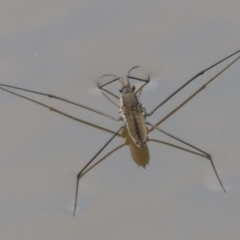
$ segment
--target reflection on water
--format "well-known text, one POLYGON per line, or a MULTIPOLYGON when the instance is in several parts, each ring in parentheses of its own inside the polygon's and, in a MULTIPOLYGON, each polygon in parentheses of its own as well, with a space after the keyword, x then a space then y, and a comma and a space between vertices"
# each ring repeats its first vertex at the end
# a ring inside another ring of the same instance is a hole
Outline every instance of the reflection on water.
POLYGON ((149 164, 150 157, 149 152, 149 150, 147 144, 145 144, 143 148, 141 148, 137 147, 135 143, 133 141, 128 133, 126 126, 125 126, 121 133, 123 138, 126 138, 125 143, 125 144, 129 146, 130 151, 132 158, 138 166, 142 166, 144 169, 148 163, 149 164))

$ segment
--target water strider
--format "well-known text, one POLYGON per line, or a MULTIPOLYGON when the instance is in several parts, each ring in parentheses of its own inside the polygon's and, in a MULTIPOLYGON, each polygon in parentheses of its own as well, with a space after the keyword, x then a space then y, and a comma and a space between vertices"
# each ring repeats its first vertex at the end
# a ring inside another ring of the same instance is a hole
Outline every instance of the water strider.
POLYGON ((107 99, 116 105, 109 96, 114 97, 119 99, 119 117, 114 117, 97 109, 57 96, 36 91, 4 84, 0 84, 0 86, 29 92, 57 99, 86 109, 101 115, 112 119, 116 121, 121 121, 125 124, 120 127, 104 145, 82 169, 77 175, 74 210, 73 215, 75 215, 77 203, 79 181, 89 166, 106 147, 121 131, 126 125, 129 135, 137 147, 143 148, 148 140, 148 133, 155 129, 172 138, 198 151, 210 161, 214 172, 224 192, 226 191, 215 167, 214 163, 210 154, 195 146, 165 131, 158 127, 161 122, 170 116, 198 93, 201 91, 212 81, 229 67, 240 58, 240 55, 220 72, 206 83, 186 100, 182 103, 163 119, 155 125, 145 119, 150 116, 158 109, 176 94, 195 79, 222 62, 240 52, 240 50, 228 56, 207 68, 201 71, 190 79, 155 107, 148 113, 139 100, 143 88, 150 82, 150 78, 146 79, 137 78, 130 75, 132 70, 138 67, 137 65, 130 70, 125 78, 109 74, 103 75, 102 77, 112 76, 114 79, 102 85, 97 81, 98 88, 102 90, 107 99), (103 87, 117 81, 121 82, 120 97, 116 96, 116 95, 103 87), (144 84, 136 90, 134 85, 130 85, 130 79, 143 82, 144 84), (152 130, 148 131, 147 125, 152 127, 152 130), (109 94, 108 97, 105 93, 109 94))

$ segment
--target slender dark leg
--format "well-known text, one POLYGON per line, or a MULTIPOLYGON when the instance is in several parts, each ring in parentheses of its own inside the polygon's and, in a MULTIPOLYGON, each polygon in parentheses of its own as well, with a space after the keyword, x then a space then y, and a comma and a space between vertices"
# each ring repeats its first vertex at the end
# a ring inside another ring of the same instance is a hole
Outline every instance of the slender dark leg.
POLYGON ((108 76, 116 77, 114 79, 102 85, 98 82, 100 81, 97 81, 97 84, 98 88, 102 89, 104 87, 114 82, 119 80, 121 82, 119 77, 116 76, 111 74, 106 74, 100 77, 100 78, 108 76))
MULTIPOLYGON (((115 77, 116 78, 102 85, 101 86, 99 82, 97 82, 98 89, 99 88, 101 90, 106 92, 116 98, 119 99, 119 97, 115 95, 115 94, 108 90, 104 88, 106 86, 118 80, 123 84, 121 81, 121 78, 111 74, 107 74, 100 77, 111 76, 115 77)), ((150 81, 150 76, 148 76, 148 79, 143 79, 130 76, 129 75, 130 71, 137 67, 138 67, 138 66, 131 68, 127 76, 126 75, 128 81, 129 77, 131 79, 137 80, 140 81, 145 82, 136 92, 137 94, 140 90, 140 92, 138 97, 140 97, 141 92, 144 86, 148 84, 150 81)), ((128 82, 128 84, 130 84, 129 81, 128 82)))
POLYGON ((200 76, 204 74, 206 72, 212 68, 216 66, 227 59, 240 52, 240 50, 237 51, 221 60, 207 68, 203 70, 194 76, 190 79, 184 84, 179 88, 171 94, 163 101, 158 105, 149 113, 147 113, 147 116, 151 116, 154 112, 164 104, 176 94, 181 90, 195 79, 200 76))
POLYGON ((144 79, 138 78, 131 76, 127 76, 127 78, 128 78, 140 81, 145 82, 136 92, 136 93, 140 91, 141 91, 142 88, 150 82, 150 76, 148 76, 148 79, 144 79))
POLYGON ((152 139, 148 138, 148 142, 154 142, 169 146, 173 148, 175 148, 189 153, 199 156, 203 157, 208 159, 205 154, 200 153, 192 150, 190 150, 186 148, 181 147, 177 145, 167 142, 156 139, 152 139))
POLYGON ((134 92, 136 93, 140 92, 139 93, 138 97, 140 97, 142 90, 146 84, 147 85, 150 81, 150 76, 148 76, 148 79, 143 79, 131 76, 130 75, 131 71, 137 68, 139 68, 139 66, 135 66, 133 67, 128 71, 128 75, 126 76, 128 84, 129 86, 130 84, 129 79, 132 79, 140 81, 145 82, 137 91, 134 92))
MULTIPOLYGON (((139 97, 140 97, 142 89, 150 82, 150 77, 149 75, 147 81, 146 79, 142 79, 130 76, 128 76, 126 77, 132 79, 145 82, 135 93, 138 93, 140 91, 138 98, 139 97)), ((101 86, 98 82, 98 88, 101 90, 106 92, 116 98, 119 99, 119 97, 115 95, 115 94, 108 90, 103 87, 117 80, 119 80, 119 78, 117 78, 101 86)))
POLYGON ((148 76, 148 82, 145 82, 142 86, 137 89, 139 90, 136 90, 136 95, 138 92, 138 97, 139 99, 142 92, 142 90, 150 81, 150 76, 148 76))
POLYGON ((220 178, 215 167, 214 163, 210 154, 198 148, 193 145, 188 143, 169 133, 148 122, 146 122, 146 124, 151 126, 164 134, 184 144, 206 155, 206 158, 209 159, 216 176, 224 192, 226 193, 226 191, 220 178))
POLYGON ((91 170, 99 164, 108 157, 118 150, 124 146, 126 146, 126 143, 124 143, 120 145, 109 152, 95 163, 84 170, 81 175, 81 178, 91 170))
POLYGON ((0 84, 0 86, 4 87, 11 88, 23 91, 29 92, 40 95, 47 96, 47 97, 56 99, 72 104, 91 111, 104 116, 112 119, 116 121, 120 121, 122 119, 120 118, 116 118, 110 115, 93 108, 89 107, 85 105, 74 102, 64 98, 49 94, 35 91, 26 89, 13 86, 5 84, 0 84))
POLYGON ((96 158, 105 148, 118 134, 123 128, 125 126, 121 126, 115 133, 104 145, 94 156, 81 170, 77 175, 76 187, 75 200, 73 216, 75 216, 76 208, 77 204, 78 190, 79 181, 84 171, 96 158))
POLYGON ((119 100, 119 97, 110 91, 102 87, 98 87, 100 90, 105 92, 109 94, 115 98, 119 100))
MULTIPOLYGON (((214 76, 203 85, 197 90, 189 97, 179 105, 163 118, 154 125, 157 126, 158 126, 165 121, 176 112, 180 109, 188 102, 192 99, 199 93, 206 88, 208 84, 209 84, 225 71, 238 60, 240 59, 240 56, 239 56, 235 59, 223 69, 214 76)), ((153 128, 148 131, 150 132, 154 130, 154 128, 153 128)))
POLYGON ((97 82, 97 86, 100 90, 104 91, 109 94, 116 98, 117 99, 119 99, 119 97, 110 91, 104 88, 106 86, 116 81, 120 81, 121 84, 124 84, 122 83, 120 78, 114 75, 110 74, 106 74, 100 77, 100 78, 104 77, 109 76, 115 77, 113 80, 109 81, 106 83, 101 85, 98 80, 97 82))
POLYGON ((126 76, 128 84, 129 85, 130 85, 129 80, 129 78, 136 80, 145 82, 146 83, 150 81, 149 77, 149 75, 147 80, 145 79, 138 78, 130 76, 131 71, 135 69, 141 67, 139 66, 135 66, 131 68, 128 72, 127 76, 126 76))
POLYGON ((150 81, 150 76, 148 76, 148 79, 144 79, 138 78, 131 76, 127 76, 128 78, 140 81, 147 83, 151 82, 150 81))
POLYGON ((119 109, 119 105, 114 102, 108 95, 103 92, 101 92, 103 95, 105 97, 114 105, 119 109))
POLYGON ((128 78, 141 81, 145 82, 143 85, 138 88, 135 92, 137 94, 138 92, 138 97, 139 99, 142 92, 142 90, 150 81, 150 77, 149 75, 147 80, 133 77, 131 76, 127 76, 128 78))
MULTIPOLYGON (((116 132, 109 129, 103 127, 92 123, 88 121, 85 121, 81 119, 65 113, 57 109, 42 103, 30 98, 24 96, 8 90, 0 87, 0 89, 14 95, 29 101, 39 105, 46 108, 51 111, 59 114, 68 118, 86 125, 94 128, 100 130, 113 134, 116 132)), ((120 136, 119 134, 118 136, 120 136)))

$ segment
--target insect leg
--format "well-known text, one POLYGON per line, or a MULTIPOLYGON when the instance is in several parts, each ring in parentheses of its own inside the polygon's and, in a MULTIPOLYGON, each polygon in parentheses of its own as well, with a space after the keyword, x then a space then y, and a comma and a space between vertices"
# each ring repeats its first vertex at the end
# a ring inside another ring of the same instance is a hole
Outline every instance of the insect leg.
POLYGON ((199 156, 206 158, 206 155, 192 150, 190 150, 186 148, 184 148, 180 146, 167 142, 156 139, 152 139, 148 138, 148 142, 154 142, 169 146, 183 151, 199 156))
POLYGON ((116 77, 114 79, 106 83, 101 85, 98 80, 97 82, 97 86, 100 90, 104 91, 109 94, 113 96, 114 97, 119 100, 119 97, 110 91, 104 88, 106 86, 114 82, 119 80, 121 83, 122 85, 122 83, 119 77, 116 76, 111 74, 106 74, 100 77, 100 78, 108 76, 116 77))
POLYGON ((209 159, 216 176, 224 192, 226 193, 226 191, 220 178, 215 167, 214 163, 210 154, 189 143, 188 143, 185 141, 167 132, 148 122, 146 122, 146 124, 151 126, 164 134, 184 144, 204 154, 205 154, 206 158, 209 159))
POLYGON ((147 85, 150 81, 150 76, 148 76, 148 79, 143 79, 131 76, 130 75, 131 71, 136 68, 139 68, 139 66, 135 66, 133 67, 128 71, 128 75, 126 76, 127 78, 128 83, 130 86, 129 79, 132 79, 144 82, 146 82, 140 87, 139 88, 135 93, 138 93, 139 92, 138 98, 140 97, 142 90, 146 84, 147 85))
MULTIPOLYGON (((145 83, 141 86, 140 86, 136 92, 136 95, 138 92, 138 97, 139 99, 142 92, 142 90, 149 82, 147 82, 145 83)), ((150 81, 150 79, 148 80, 150 81)))
MULTIPOLYGON (((95 163, 84 170, 81 175, 81 178, 91 170, 99 164, 108 157, 115 152, 127 144, 125 143, 124 143, 120 145, 109 152, 100 159, 95 163)), ((80 179, 79 180, 80 182, 80 179)))
MULTIPOLYGON (((189 97, 179 105, 163 118, 154 125, 157 126, 164 122, 166 120, 172 115, 180 109, 188 102, 192 99, 199 93, 206 88, 208 84, 209 84, 214 80, 221 74, 225 71, 238 60, 240 59, 240 56, 239 56, 235 59, 223 69, 214 76, 203 85, 197 90, 189 97)), ((153 128, 148 131, 150 132, 154 130, 154 128, 153 128)))
POLYGON ((100 81, 97 81, 97 85, 99 89, 101 89, 106 86, 114 82, 119 80, 121 82, 120 78, 112 74, 105 74, 100 77, 100 78, 108 76, 115 77, 114 79, 106 83, 101 85, 99 82, 100 81))
POLYGON ((15 89, 32 93, 45 96, 63 101, 77 106, 99 114, 112 119, 116 121, 120 121, 122 119, 120 118, 116 118, 110 115, 93 108, 87 106, 79 103, 74 102, 70 100, 57 96, 50 94, 39 92, 23 88, 13 86, 5 84, 0 84, 0 86, 4 87, 11 88, 15 89))
POLYGON ((125 126, 121 126, 115 133, 104 145, 94 156, 81 170, 77 175, 76 184, 75 201, 74 205, 74 209, 73 216, 75 216, 76 209, 77 203, 78 191, 79 181, 82 175, 85 170, 96 158, 105 148, 118 134, 123 128, 125 126))
POLYGON ((204 74, 206 72, 219 64, 224 61, 236 54, 240 52, 240 50, 237 51, 221 60, 207 68, 201 71, 190 79, 175 91, 171 94, 163 101, 158 105, 149 113, 147 113, 147 116, 151 116, 154 112, 164 104, 176 94, 190 83, 195 79, 200 76, 204 74))
POLYGON ((140 81, 147 83, 151 82, 150 81, 150 76, 148 76, 148 79, 143 79, 131 76, 127 76, 128 78, 140 81))
POLYGON ((119 97, 110 91, 102 87, 98 87, 100 90, 105 92, 117 99, 119 100, 119 97))
POLYGON ((101 92, 103 95, 105 97, 113 104, 119 109, 119 105, 114 102, 108 95, 103 92, 101 92))
POLYGON ((128 78, 140 81, 145 82, 145 83, 136 90, 136 93, 140 92, 139 93, 138 97, 140 97, 142 90, 150 81, 150 76, 148 76, 148 79, 144 79, 138 78, 131 76, 128 75, 127 78, 130 79, 128 78))

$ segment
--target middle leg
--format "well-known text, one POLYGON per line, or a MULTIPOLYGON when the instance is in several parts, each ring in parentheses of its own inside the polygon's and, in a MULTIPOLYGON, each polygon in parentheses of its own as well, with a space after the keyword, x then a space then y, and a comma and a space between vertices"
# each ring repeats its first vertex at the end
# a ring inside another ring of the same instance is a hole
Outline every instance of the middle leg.
POLYGON ((104 145, 94 156, 81 170, 77 175, 76 184, 75 201, 74 206, 74 210, 73 214, 75 217, 76 208, 77 204, 78 190, 79 181, 82 176, 82 175, 86 169, 96 158, 109 144, 118 134, 123 128, 125 126, 121 126, 115 133, 104 145))

